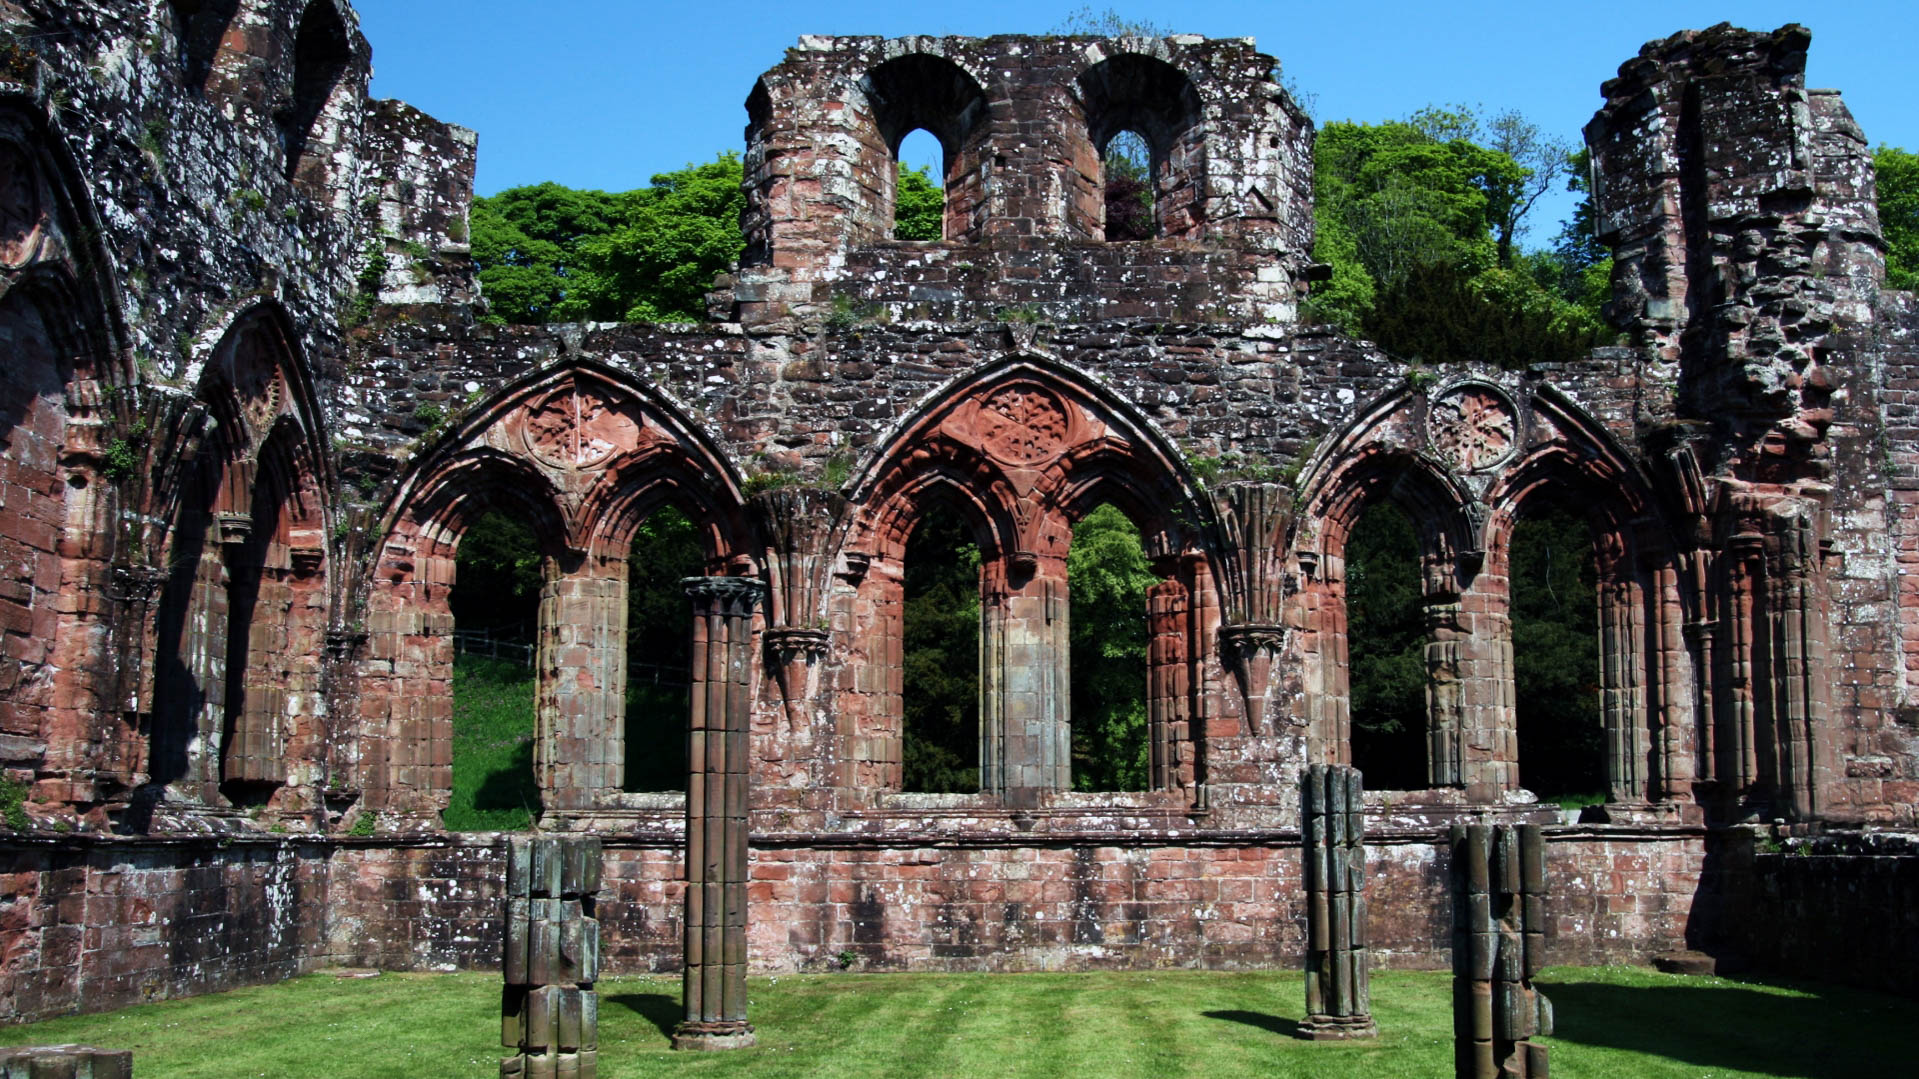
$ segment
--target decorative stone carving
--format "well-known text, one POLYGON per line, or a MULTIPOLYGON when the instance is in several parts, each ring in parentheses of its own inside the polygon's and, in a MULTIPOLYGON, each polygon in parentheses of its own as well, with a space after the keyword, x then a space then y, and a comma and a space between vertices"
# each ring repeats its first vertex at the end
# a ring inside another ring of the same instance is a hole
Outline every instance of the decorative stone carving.
POLYGON ((1535 1035, 1552 1036, 1553 1016, 1550 1001, 1533 987, 1531 979, 1545 964, 1546 889, 1543 875, 1544 841, 1538 825, 1453 824, 1450 832, 1454 915, 1453 958, 1454 971, 1455 1073, 1458 1079, 1539 1079, 1549 1075, 1546 1047, 1529 1041, 1535 1035))
POLYGON ((1314 764, 1301 777, 1304 874, 1307 892, 1308 938, 1306 972, 1306 1020, 1300 1026, 1301 1035, 1316 1041, 1378 1036, 1370 1011, 1369 972, 1366 913, 1363 781, 1357 768, 1314 764))
POLYGON ((1464 472, 1485 471, 1504 463, 1515 453, 1519 443, 1517 411, 1509 399, 1489 384, 1470 383, 1448 389, 1432 402, 1428 417, 1429 438, 1435 454, 1452 468, 1464 472))
POLYGON ((642 425, 601 395, 576 383, 561 387, 525 410, 521 431, 528 451, 543 464, 560 471, 581 471, 603 469, 618 454, 641 443, 642 425))
POLYGON ((978 430, 983 451, 1001 462, 1018 467, 1030 467, 1046 463, 1059 455, 1067 444, 1068 421, 1066 406, 1051 392, 1029 384, 1017 384, 995 390, 982 401, 978 413, 978 430))

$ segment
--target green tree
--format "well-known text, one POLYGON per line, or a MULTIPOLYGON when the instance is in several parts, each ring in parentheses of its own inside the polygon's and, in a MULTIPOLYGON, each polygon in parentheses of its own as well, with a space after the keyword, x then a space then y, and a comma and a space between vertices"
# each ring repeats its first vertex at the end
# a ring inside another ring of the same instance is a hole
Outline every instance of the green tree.
POLYGON ((1394 504, 1384 503, 1367 506, 1347 537, 1345 552, 1348 669, 1352 759, 1371 788, 1398 790, 1427 787, 1425 630, 1421 593, 1418 535, 1410 518, 1394 504))
POLYGON ((734 263, 744 245, 738 221, 743 208, 742 169, 737 155, 728 153, 711 162, 653 176, 649 187, 616 194, 570 189, 552 182, 512 189, 473 202, 472 229, 474 257, 493 322, 526 323, 581 320, 696 321, 704 319, 704 297, 715 276, 734 263))
MULTIPOLYGON (((1390 353, 1431 364, 1484 360, 1513 366, 1575 358, 1603 338, 1604 327, 1591 312, 1540 283, 1533 256, 1513 256, 1502 266, 1500 236, 1514 237, 1537 192, 1529 185, 1536 173, 1518 164, 1508 153, 1478 145, 1464 136, 1479 132, 1481 123, 1469 110, 1430 108, 1415 114, 1413 121, 1381 124, 1330 123, 1321 130, 1315 149, 1316 259, 1333 267, 1331 279, 1309 300, 1307 315, 1368 337, 1390 353)), ((1504 116, 1496 128, 1509 143, 1523 149, 1529 138, 1522 121, 1504 116)))
POLYGON ((1517 522, 1509 545, 1516 714, 1521 783, 1544 799, 1579 804, 1600 800, 1606 789, 1605 750, 1599 694, 1596 588, 1592 536, 1582 516, 1563 508, 1553 507, 1517 522))
POLYGON ((1895 289, 1919 291, 1919 155, 1898 148, 1881 145, 1875 152, 1874 166, 1878 195, 1878 207, 1882 233, 1887 245, 1887 286, 1895 289))
POLYGON ((1148 645, 1145 592, 1159 580, 1151 571, 1137 527, 1112 504, 1101 504, 1074 525, 1069 554, 1072 771, 1075 789, 1091 791, 1135 791, 1149 788, 1150 754, 1145 694, 1148 645))
POLYGON ((457 581, 449 597, 449 606, 459 628, 503 631, 529 641, 537 618, 539 596, 543 582, 543 560, 534 531, 523 519, 500 511, 481 514, 461 537, 455 559, 457 581))
POLYGON ((962 520, 950 508, 935 506, 923 515, 908 540, 904 564, 903 695, 903 789, 910 792, 971 793, 979 791, 979 550, 962 520))
POLYGON ((587 238, 580 244, 581 262, 589 272, 581 286, 587 318, 630 321, 704 321, 705 297, 715 277, 734 263, 745 245, 739 222, 744 206, 741 163, 736 154, 726 153, 715 161, 652 177, 650 186, 619 195, 614 229, 604 234, 587 238))
POLYGON ((581 273, 580 244, 588 238, 605 235, 613 226, 618 197, 602 191, 572 189, 550 182, 509 189, 493 196, 473 199, 471 217, 472 251, 492 321, 520 324, 567 320, 580 312, 580 298, 574 295, 581 273))
POLYGON ((702 572, 706 556, 696 525, 676 507, 667 504, 650 514, 635 533, 627 562, 627 685, 625 703, 625 791, 667 791, 684 789, 691 650, 691 609, 681 581, 702 572))
POLYGON ((898 180, 895 199, 894 239, 916 241, 937 241, 944 239, 944 191, 932 179, 926 166, 911 169, 902 163, 898 167, 898 180))

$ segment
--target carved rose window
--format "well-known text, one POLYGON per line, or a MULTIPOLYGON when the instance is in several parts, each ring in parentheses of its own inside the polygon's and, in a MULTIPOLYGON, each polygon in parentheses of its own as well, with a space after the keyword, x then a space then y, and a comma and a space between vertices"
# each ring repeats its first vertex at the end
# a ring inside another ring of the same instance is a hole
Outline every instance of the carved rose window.
POLYGON ((1487 386, 1464 386, 1448 391, 1432 404, 1429 416, 1430 441, 1436 454, 1451 467, 1466 472, 1480 471, 1500 465, 1513 454, 1517 445, 1517 416, 1514 408, 1504 395, 1487 386))
POLYGON ((1022 466, 1038 465, 1057 457, 1066 443, 1068 422, 1064 407, 1053 395, 1032 386, 1014 386, 998 390, 984 400, 977 416, 982 447, 991 455, 1010 464, 1022 466))

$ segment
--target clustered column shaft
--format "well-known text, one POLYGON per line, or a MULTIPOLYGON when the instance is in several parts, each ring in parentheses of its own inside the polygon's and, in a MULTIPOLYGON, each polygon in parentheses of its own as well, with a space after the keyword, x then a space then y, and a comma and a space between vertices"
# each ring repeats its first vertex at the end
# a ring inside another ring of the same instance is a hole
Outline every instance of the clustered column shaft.
POLYGON ((675 1049, 736 1049, 754 1044, 753 1030, 746 1018, 745 971, 746 966, 748 734, 754 614, 766 591, 758 579, 736 577, 698 577, 683 582, 694 609, 687 793, 683 995, 685 1012, 672 1040, 675 1049))
POLYGON ((1533 987, 1531 979, 1545 963, 1546 892, 1543 873, 1544 843, 1538 825, 1454 825, 1450 831, 1454 901, 1454 964, 1455 1072, 1458 1079, 1543 1079, 1549 1075, 1547 1048, 1529 1041, 1533 1035, 1551 1036, 1553 1024, 1550 1001, 1533 987))
POLYGON ((1311 765, 1302 777, 1303 848, 1308 902, 1308 946, 1306 970, 1306 1020, 1301 1028, 1303 1035, 1318 1040, 1377 1036, 1377 1030, 1370 1013, 1369 973, 1364 892, 1366 865, 1364 841, 1363 783, 1360 771, 1348 766, 1311 765))
POLYGON ((514 836, 508 840, 507 903, 502 1014, 502 1044, 519 1052, 501 1061, 502 1079, 593 1079, 597 1074, 597 995, 593 987, 598 971, 600 931, 595 909, 602 876, 601 839, 589 836, 539 837, 514 836))

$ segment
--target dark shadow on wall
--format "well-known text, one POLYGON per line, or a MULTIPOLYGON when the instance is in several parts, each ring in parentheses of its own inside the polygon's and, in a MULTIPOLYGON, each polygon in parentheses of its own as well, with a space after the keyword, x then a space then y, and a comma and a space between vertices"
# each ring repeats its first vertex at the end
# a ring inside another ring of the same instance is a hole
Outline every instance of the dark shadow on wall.
POLYGON ((623 1007, 637 1014, 655 1026, 663 1037, 671 1037, 676 1026, 685 1014, 680 1001, 677 997, 654 993, 629 993, 611 995, 605 998, 606 1006, 623 1007))
POLYGON ((1541 987, 1554 1004, 1556 1029, 1553 1041, 1652 1054, 1710 1072, 1731 1069, 1794 1079, 1848 1079, 1853 1076, 1896 1074, 1905 1069, 1887 1065, 1910 1060, 1911 1031, 1919 1029, 1919 1002, 1837 987, 1816 987, 1800 983, 1747 981, 1655 986, 1625 986, 1599 982, 1542 979, 1541 987))

